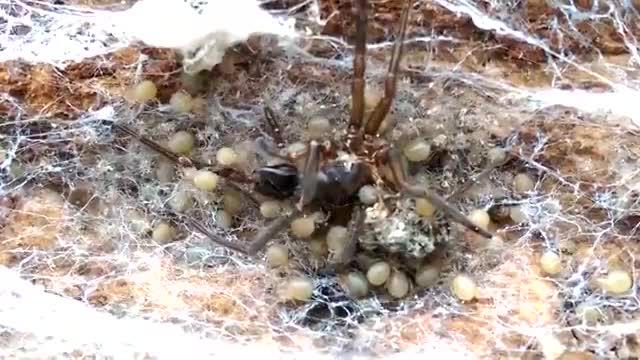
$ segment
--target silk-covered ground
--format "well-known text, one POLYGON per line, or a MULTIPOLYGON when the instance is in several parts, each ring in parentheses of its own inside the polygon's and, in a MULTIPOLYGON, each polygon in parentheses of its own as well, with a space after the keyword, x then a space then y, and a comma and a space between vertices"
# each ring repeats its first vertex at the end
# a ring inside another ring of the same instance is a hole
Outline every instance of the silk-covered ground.
MULTIPOLYGON (((594 283, 611 268, 623 268, 637 278, 639 246, 637 193, 640 140, 633 120, 615 113, 584 111, 592 107, 588 95, 605 97, 619 85, 637 88, 640 63, 635 40, 640 33, 640 3, 632 1, 527 1, 433 1, 416 4, 411 17, 406 54, 391 118, 397 123, 390 136, 399 142, 418 137, 443 140, 460 165, 441 169, 434 163, 421 170, 439 192, 446 194, 470 176, 481 172, 487 149, 508 143, 516 159, 474 188, 456 205, 467 211, 490 204, 493 195, 512 195, 513 175, 525 171, 536 181, 535 191, 521 197, 530 219, 528 225, 502 227, 503 243, 487 247, 472 236, 461 236, 442 266, 442 281, 434 288, 389 305, 370 298, 350 305, 360 312, 318 324, 304 324, 309 304, 296 306, 279 302, 276 291, 288 275, 301 271, 295 264, 281 271, 270 270, 263 261, 242 257, 213 245, 191 229, 180 226, 175 243, 161 246, 152 241, 147 231, 160 219, 168 219, 164 204, 176 185, 157 182, 155 174, 157 156, 127 137, 112 132, 105 118, 133 125, 142 133, 161 142, 178 129, 196 130, 201 157, 209 157, 221 146, 238 146, 252 137, 264 103, 269 103, 283 119, 292 140, 299 140, 309 114, 324 114, 340 125, 348 119, 351 46, 351 25, 349 1, 318 1, 320 19, 329 19, 323 26, 311 21, 311 2, 292 13, 314 34, 325 36, 297 44, 306 52, 286 53, 269 37, 257 37, 229 51, 223 63, 211 71, 200 86, 183 82, 178 57, 172 52, 139 45, 58 69, 46 64, 30 64, 14 61, 0 64, 0 92, 7 96, 0 106, 0 145, 8 167, 2 176, 5 192, 0 199, 0 262, 47 290, 112 314, 172 323, 230 342, 267 344, 287 351, 308 350, 363 353, 374 357, 430 349, 465 354, 471 358, 551 358, 558 359, 632 358, 640 356, 640 304, 636 291, 616 298, 602 293, 594 283), (465 304, 451 296, 447 282, 457 272, 472 274, 480 289, 480 300, 465 304), (159 102, 142 107, 125 101, 125 90, 140 79, 152 80, 159 86, 159 102), (200 100, 192 113, 180 116, 163 109, 172 93, 186 86, 200 100), (584 109, 558 105, 543 108, 532 99, 550 89, 565 90, 584 109), (562 250, 563 272, 550 278, 540 272, 539 257, 548 248, 562 250), (584 324, 574 311, 581 302, 596 306, 604 314, 598 324, 584 324), (490 18, 516 31, 508 35, 478 27, 490 18), (464 15, 477 10, 476 19, 464 15)), ((401 1, 372 1, 370 9, 368 83, 380 91, 401 1)), ((250 233, 264 222, 249 208, 234 218, 234 234, 250 233)), ((217 209, 219 198, 197 197, 196 214, 217 209)), ((301 1, 273 1, 264 6, 273 11, 296 8, 301 1)), ((292 245, 293 254, 306 258, 304 246, 292 245)))

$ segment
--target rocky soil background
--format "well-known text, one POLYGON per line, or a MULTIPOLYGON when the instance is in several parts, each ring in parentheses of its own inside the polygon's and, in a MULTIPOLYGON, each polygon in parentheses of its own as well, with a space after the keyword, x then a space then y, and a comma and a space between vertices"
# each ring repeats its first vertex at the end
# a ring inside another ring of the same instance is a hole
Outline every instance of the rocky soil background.
MULTIPOLYGON (((493 1, 432 0, 416 2, 411 16, 397 97, 389 120, 397 125, 388 134, 397 143, 422 138, 438 150, 416 169, 417 176, 445 196, 482 171, 492 148, 507 147, 514 159, 469 190, 454 204, 466 212, 489 208, 505 198, 519 205, 505 224, 491 224, 500 233, 500 241, 482 242, 470 234, 460 233, 448 254, 438 259, 439 281, 398 301, 379 298, 351 299, 341 291, 340 281, 317 277, 314 301, 297 303, 282 300, 279 291, 288 277, 310 270, 295 260, 308 258, 308 246, 283 233, 276 242, 290 245, 291 264, 274 269, 262 257, 251 259, 214 245, 167 210, 188 181, 188 170, 163 167, 159 157, 137 142, 111 128, 110 120, 126 123, 145 135, 162 143, 181 130, 193 132, 201 159, 213 159, 221 146, 246 150, 268 103, 284 121, 292 142, 302 140, 309 118, 320 113, 338 127, 348 120, 353 27, 350 2, 334 0, 263 2, 265 10, 298 18, 298 29, 309 34, 298 41, 296 50, 281 48, 272 36, 255 36, 228 51, 222 63, 200 76, 185 76, 177 53, 138 44, 61 68, 18 61, 0 62, 0 263, 34 285, 45 301, 45 293, 109 316, 115 329, 96 331, 96 337, 79 344, 59 329, 45 336, 1 323, 5 347, 25 358, 44 357, 100 358, 115 352, 103 343, 130 319, 174 326, 193 336, 291 353, 313 349, 319 354, 358 354, 370 357, 446 353, 455 358, 552 359, 640 358, 640 305, 637 282, 640 248, 637 232, 640 141, 633 101, 639 99, 640 59, 636 40, 640 34, 640 2, 619 0, 493 1), (470 277, 478 288, 476 299, 464 302, 453 295, 450 282, 460 272, 470 277), (142 103, 132 100, 132 89, 145 79, 157 86, 155 99, 142 103), (176 230, 163 242, 153 232, 164 221, 176 230), (189 94, 189 110, 177 112, 174 93, 189 94), (549 269, 549 250, 559 258, 549 269)), ((370 1, 368 78, 369 98, 379 97, 402 1, 370 1)), ((230 209, 234 197, 221 190, 205 196, 187 187, 195 202, 189 214, 212 230, 222 223, 218 212, 230 209)), ((231 226, 224 234, 240 240, 266 223, 255 208, 241 206, 228 212, 231 226)), ((148 344, 119 354, 124 357, 163 358, 158 348, 148 344)), ((121 9, 128 4, 70 0, 66 5, 121 9)), ((70 316, 60 327, 80 327, 90 334, 96 326, 70 316)), ((29 31, 3 22, 4 32, 29 31)))

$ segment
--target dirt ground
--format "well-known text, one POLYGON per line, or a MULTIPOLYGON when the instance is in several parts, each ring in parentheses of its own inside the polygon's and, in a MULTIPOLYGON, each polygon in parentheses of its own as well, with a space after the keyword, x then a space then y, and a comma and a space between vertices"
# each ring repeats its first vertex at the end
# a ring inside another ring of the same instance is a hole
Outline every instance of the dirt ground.
MULTIPOLYGON (((470 190, 454 205, 467 212, 474 208, 488 208, 500 195, 525 203, 529 220, 521 224, 493 223, 502 240, 489 246, 469 232, 460 232, 451 252, 444 256, 437 285, 399 301, 348 300, 349 309, 359 309, 358 315, 329 317, 318 324, 308 319, 314 304, 292 304, 281 300, 278 292, 287 277, 308 270, 298 264, 275 270, 267 267, 262 255, 256 259, 240 256, 210 243, 166 210, 166 196, 185 182, 179 169, 169 184, 159 183, 155 176, 159 158, 128 137, 115 133, 105 121, 81 122, 83 116, 112 105, 118 118, 161 143, 179 129, 195 132, 199 159, 209 159, 221 146, 241 146, 257 135, 255 119, 262 117, 262 105, 269 103, 281 117, 292 142, 301 140, 309 114, 326 113, 337 127, 347 123, 350 103, 350 68, 316 60, 343 60, 353 49, 316 39, 302 39, 300 45, 314 60, 287 57, 271 38, 257 36, 229 50, 222 64, 195 81, 180 74, 180 58, 173 51, 138 44, 63 68, 15 61, 0 63, 0 91, 16 101, 0 103, 0 155, 13 161, 1 176, 5 194, 0 193, 0 262, 48 291, 90 305, 98 311, 188 325, 232 342, 269 344, 291 352, 313 349, 326 353, 361 352, 376 359, 400 352, 419 352, 427 346, 454 349, 472 358, 513 359, 631 359, 640 357, 640 327, 620 332, 611 329, 640 319, 637 285, 621 296, 604 293, 596 281, 616 269, 624 269, 637 279, 640 244, 636 229, 640 215, 637 201, 640 140, 631 120, 611 113, 589 113, 567 106, 535 107, 519 94, 552 88, 605 93, 639 75, 638 55, 629 51, 629 38, 640 36, 639 3, 631 1, 626 9, 588 0, 571 2, 584 17, 566 17, 567 8, 544 1, 477 1, 484 14, 518 28, 526 39, 481 29, 469 16, 452 13, 456 1, 422 1, 412 12, 407 38, 438 37, 438 41, 410 43, 406 48, 396 97, 389 120, 396 125, 387 135, 398 144, 419 137, 433 143, 444 138, 442 161, 432 160, 416 169, 440 194, 449 194, 471 176, 482 172, 489 149, 508 145, 513 159, 470 190), (459 272, 471 274, 478 287, 478 298, 467 303, 451 295, 450 280, 459 272), (158 85, 158 99, 142 106, 127 99, 127 89, 144 78, 158 85), (175 115, 161 109, 180 89, 187 89, 197 101, 193 112, 175 115), (177 235, 173 243, 158 245, 151 240, 151 230, 161 218, 176 225, 177 235), (561 253, 562 270, 552 277, 541 270, 540 257, 549 248, 561 253), (514 175, 525 172, 535 184, 525 195, 514 190, 514 175), (589 303, 600 313, 599 321, 587 324, 576 308, 589 303), (16 151, 8 151, 17 138, 22 139, 16 151)), ((319 0, 320 18, 331 19, 322 26, 309 20, 304 5, 293 14, 315 34, 344 38, 351 45, 353 26, 347 1, 319 0)), ((370 1, 369 42, 390 40, 402 6, 401 1, 370 1)), ((380 94, 391 46, 369 50, 368 83, 380 94)), ((266 224, 253 209, 245 209, 233 217, 233 237, 241 237, 266 224)), ((217 196, 197 196, 191 215, 205 216, 224 202, 217 196)), ((302 1, 271 1, 265 7, 273 11, 292 8, 302 1)), ((307 258, 304 246, 291 249, 301 259, 307 258)), ((95 2, 77 1, 81 6, 96 6, 95 2)))

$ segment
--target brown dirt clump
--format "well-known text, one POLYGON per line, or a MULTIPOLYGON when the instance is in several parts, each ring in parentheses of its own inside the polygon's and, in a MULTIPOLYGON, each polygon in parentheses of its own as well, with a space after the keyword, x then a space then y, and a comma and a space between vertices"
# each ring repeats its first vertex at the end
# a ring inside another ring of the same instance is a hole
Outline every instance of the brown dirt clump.
POLYGON ((7 224, 2 230, 0 237, 0 246, 4 254, 18 250, 38 250, 45 251, 53 249, 57 244, 57 235, 62 232, 68 216, 64 209, 64 201, 57 193, 43 189, 35 189, 22 195, 17 201, 12 212, 8 216, 7 224))
MULTIPOLYGON (((0 64, 0 91, 12 97, 26 107, 29 114, 38 114, 66 119, 73 118, 103 106, 115 96, 122 95, 125 89, 140 80, 148 79, 159 83, 159 99, 166 102, 176 89, 176 82, 174 74, 178 69, 175 55, 172 51, 135 47, 130 47, 105 55, 86 59, 76 64, 71 64, 63 70, 47 64, 28 64, 18 61, 11 61, 0 64), (143 62, 140 78, 137 78, 133 67, 140 62, 142 55, 149 58, 143 62)), ((18 109, 6 103, 0 110, 4 116, 15 116, 18 109)))

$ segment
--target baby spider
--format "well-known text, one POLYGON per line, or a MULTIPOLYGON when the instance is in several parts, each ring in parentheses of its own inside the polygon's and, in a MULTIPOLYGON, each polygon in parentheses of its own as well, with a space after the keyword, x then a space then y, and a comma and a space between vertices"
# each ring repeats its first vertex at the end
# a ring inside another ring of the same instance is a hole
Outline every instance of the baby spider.
MULTIPOLYGON (((395 195, 426 199, 454 221, 487 238, 493 237, 491 233, 477 226, 440 196, 429 190, 413 184, 409 179, 404 156, 400 150, 382 135, 381 126, 391 107, 396 91, 398 73, 411 5, 411 0, 407 1, 402 11, 400 27, 384 83, 384 94, 366 120, 365 118, 365 63, 367 36, 367 14, 368 2, 364 0, 355 0, 356 27, 354 67, 352 83, 352 104, 348 127, 334 132, 335 136, 323 140, 313 139, 307 142, 305 150, 297 154, 283 152, 287 145, 283 131, 273 111, 265 106, 264 118, 270 139, 260 138, 255 142, 262 153, 280 161, 276 164, 260 167, 251 174, 243 174, 234 169, 221 167, 212 171, 232 182, 252 185, 253 190, 244 190, 249 197, 253 191, 264 196, 280 200, 294 199, 296 205, 290 213, 282 215, 260 230, 250 242, 246 243, 229 240, 213 234, 198 222, 189 221, 190 225, 217 243, 248 255, 254 255, 281 231, 290 225, 292 221, 303 214, 319 210, 328 215, 328 223, 346 226, 350 232, 343 250, 334 261, 341 267, 351 262, 358 250, 358 241, 364 227, 366 205, 362 204, 358 195, 361 188, 366 185, 390 189, 395 195)), ((141 136, 125 126, 114 124, 115 128, 137 138, 141 142, 173 161, 180 164, 187 162, 197 167, 210 166, 180 156, 141 136)))

